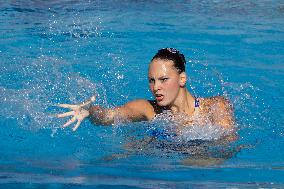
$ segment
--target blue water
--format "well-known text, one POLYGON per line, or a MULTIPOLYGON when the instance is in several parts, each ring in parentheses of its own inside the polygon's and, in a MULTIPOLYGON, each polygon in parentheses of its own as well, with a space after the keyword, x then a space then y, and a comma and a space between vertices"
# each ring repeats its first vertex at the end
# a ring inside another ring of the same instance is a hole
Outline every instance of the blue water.
POLYGON ((0 188, 114 188, 284 188, 284 110, 283 91, 284 75, 284 1, 183 1, 176 2, 154 1, 55 1, 1 1, 0 6, 0 126, 0 188), (160 141, 144 145, 140 141, 145 134, 150 123, 117 124, 112 127, 93 126, 89 121, 85 121, 75 133, 69 128, 63 129, 59 128, 66 120, 54 118, 54 114, 64 111, 53 105, 60 103, 80 103, 95 93, 98 99, 97 103, 107 107, 112 107, 137 98, 152 98, 148 88, 147 73, 148 63, 157 50, 164 47, 175 47, 185 54, 187 60, 188 88, 194 95, 205 97, 217 95, 225 95, 233 102, 239 139, 233 143, 221 145, 201 141, 184 143, 169 143, 160 141), (200 163, 209 153, 210 157, 223 158, 221 162, 205 164, 200 163), (137 141, 134 145, 128 149, 125 145, 137 141), (201 152, 200 157, 192 156, 197 152, 201 152), (187 145, 191 152, 182 149, 187 145), (189 161, 184 160, 188 157, 194 157, 189 161))

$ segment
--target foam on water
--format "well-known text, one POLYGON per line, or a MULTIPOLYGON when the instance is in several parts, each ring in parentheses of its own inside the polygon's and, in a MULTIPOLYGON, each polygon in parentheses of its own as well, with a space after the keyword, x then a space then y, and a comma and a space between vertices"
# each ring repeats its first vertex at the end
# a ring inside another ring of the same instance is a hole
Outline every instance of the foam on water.
POLYGON ((163 113, 156 116, 154 120, 150 123, 149 131, 158 129, 161 130, 159 134, 162 135, 166 135, 166 139, 171 141, 185 143, 183 142, 188 142, 194 140, 217 140, 235 131, 234 130, 225 129, 217 125, 212 124, 208 123, 204 125, 201 125, 197 123, 192 123, 192 117, 181 113, 173 114, 168 111, 164 111, 163 113))

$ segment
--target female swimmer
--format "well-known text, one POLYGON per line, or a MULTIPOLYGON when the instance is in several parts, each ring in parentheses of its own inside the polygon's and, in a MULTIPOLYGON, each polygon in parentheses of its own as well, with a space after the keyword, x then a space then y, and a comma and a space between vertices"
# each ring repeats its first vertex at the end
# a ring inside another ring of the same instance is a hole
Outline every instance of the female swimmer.
POLYGON ((170 111, 174 117, 175 114, 182 114, 187 116, 189 118, 179 127, 187 127, 193 124, 197 124, 201 126, 212 125, 216 125, 227 130, 232 130, 234 126, 234 118, 230 101, 221 96, 206 98, 196 98, 187 90, 186 85, 187 77, 185 71, 185 63, 186 63, 184 55, 174 48, 163 48, 158 51, 149 64, 148 75, 150 89, 156 100, 148 100, 140 99, 129 102, 124 105, 111 109, 106 109, 99 106, 87 106, 96 99, 93 97, 88 101, 79 105, 61 104, 58 106, 69 109, 72 111, 56 115, 60 118, 70 116, 74 116, 62 127, 66 127, 77 121, 76 125, 72 128, 74 132, 85 118, 89 118, 94 124, 101 125, 112 125, 117 117, 121 120, 136 121, 145 121, 152 120, 157 115, 163 113, 163 111, 170 111))

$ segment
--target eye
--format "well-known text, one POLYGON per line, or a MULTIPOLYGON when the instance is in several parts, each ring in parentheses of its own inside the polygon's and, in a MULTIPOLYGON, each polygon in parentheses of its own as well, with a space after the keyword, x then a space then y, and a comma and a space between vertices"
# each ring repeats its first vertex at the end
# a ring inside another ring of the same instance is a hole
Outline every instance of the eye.
POLYGON ((149 83, 154 83, 156 81, 152 78, 150 78, 149 81, 149 83))
POLYGON ((161 81, 164 82, 168 80, 170 78, 161 78, 161 81))

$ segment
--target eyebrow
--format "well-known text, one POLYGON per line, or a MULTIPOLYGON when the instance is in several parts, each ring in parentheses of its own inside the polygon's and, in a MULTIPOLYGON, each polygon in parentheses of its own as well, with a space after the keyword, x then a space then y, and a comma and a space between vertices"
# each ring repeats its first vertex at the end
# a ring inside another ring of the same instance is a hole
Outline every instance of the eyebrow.
MULTIPOLYGON (((156 78, 158 79, 168 78, 170 76, 162 76, 160 77, 156 78)), ((154 77, 148 77, 148 79, 154 79, 154 77)))

